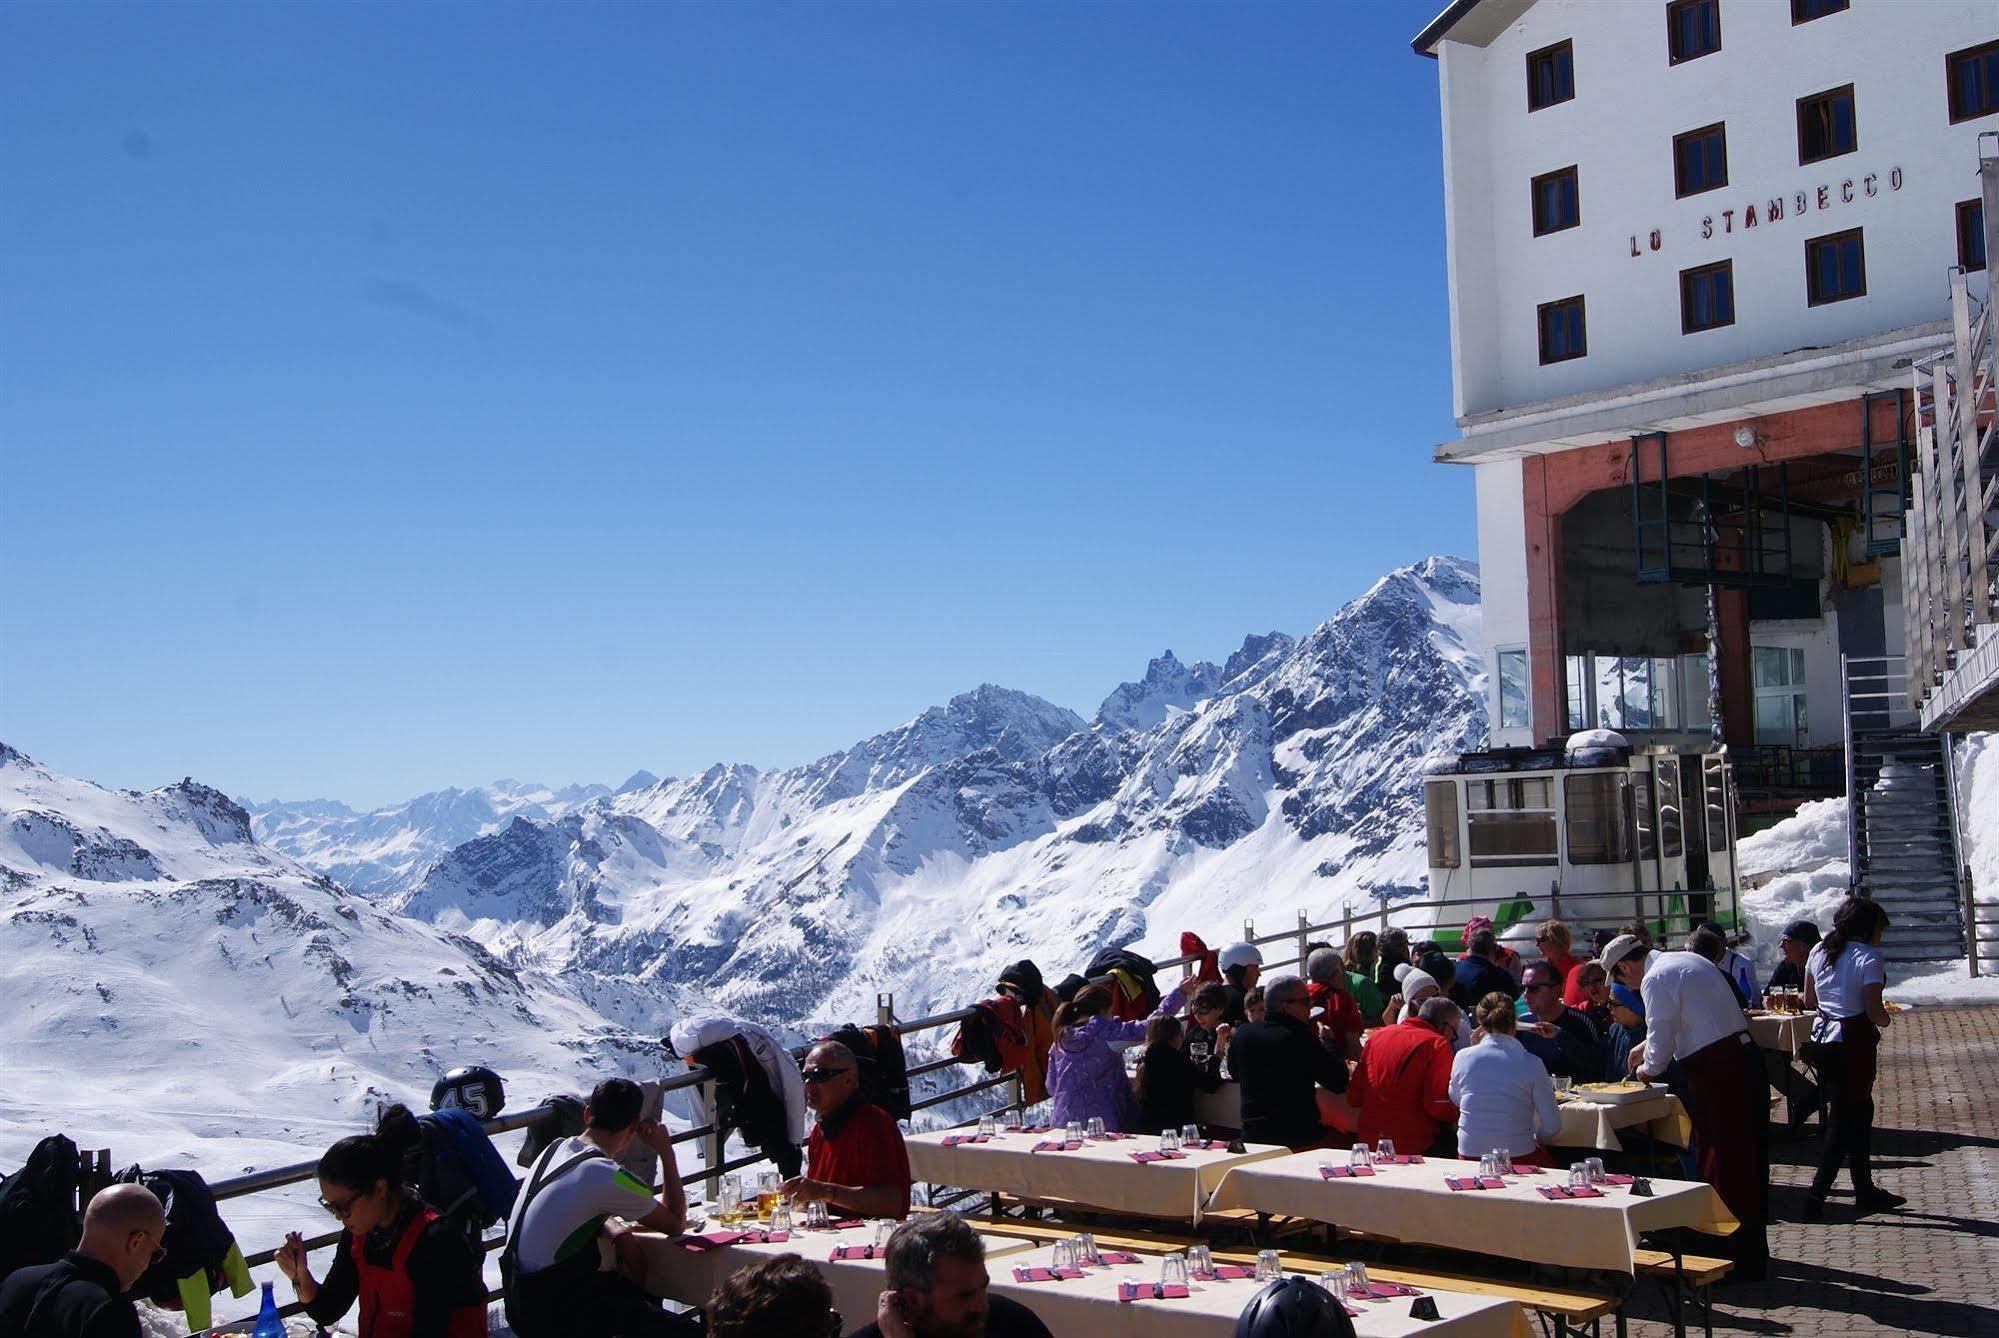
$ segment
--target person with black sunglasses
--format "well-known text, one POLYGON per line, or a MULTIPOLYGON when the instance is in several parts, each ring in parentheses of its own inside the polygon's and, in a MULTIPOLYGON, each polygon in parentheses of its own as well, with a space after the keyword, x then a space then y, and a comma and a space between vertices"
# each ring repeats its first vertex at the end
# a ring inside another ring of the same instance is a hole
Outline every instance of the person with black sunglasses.
POLYGON ((141 1184, 118 1184, 99 1191, 87 1206, 81 1240, 72 1252, 52 1263, 15 1270, 0 1287, 0 1333, 12 1338, 139 1338, 141 1328, 135 1306, 127 1294, 154 1260, 161 1257, 166 1221, 160 1200, 141 1184))
POLYGON ((330 1147, 316 1166, 320 1203, 343 1227, 324 1281, 314 1278, 301 1233, 289 1233, 274 1257, 280 1271, 289 1279, 307 1314, 320 1326, 330 1326, 358 1304, 359 1338, 482 1338, 486 1333, 486 1293, 479 1258, 456 1223, 443 1218, 404 1183, 408 1149, 377 1133, 341 1139, 330 1147))
POLYGON ((796 1202, 824 1201, 835 1213, 899 1220, 908 1216, 912 1177, 904 1137, 892 1117, 861 1095, 857 1062, 850 1048, 827 1040, 810 1050, 802 1071, 808 1107, 818 1116, 807 1142, 806 1175, 785 1181, 781 1191, 796 1202))

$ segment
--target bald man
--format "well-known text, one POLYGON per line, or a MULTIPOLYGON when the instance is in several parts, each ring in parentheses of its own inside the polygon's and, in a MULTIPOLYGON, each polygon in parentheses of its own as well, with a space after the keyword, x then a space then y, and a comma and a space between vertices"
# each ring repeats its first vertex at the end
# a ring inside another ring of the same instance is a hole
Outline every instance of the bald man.
POLYGON ((165 1215, 159 1200, 141 1184, 117 1184, 98 1192, 87 1206, 81 1240, 76 1249, 55 1263, 17 1270, 0 1287, 0 1338, 138 1338, 141 1331, 136 1309, 125 1295, 144 1273, 159 1248, 166 1229, 165 1215))
POLYGON ((783 1191, 794 1202, 825 1201, 834 1213, 902 1220, 910 1212, 911 1172, 903 1137, 894 1120, 881 1108, 865 1100, 860 1091, 857 1059, 848 1047, 828 1040, 810 1050, 802 1070, 806 1102, 818 1119, 808 1138, 806 1176, 784 1182, 783 1191))

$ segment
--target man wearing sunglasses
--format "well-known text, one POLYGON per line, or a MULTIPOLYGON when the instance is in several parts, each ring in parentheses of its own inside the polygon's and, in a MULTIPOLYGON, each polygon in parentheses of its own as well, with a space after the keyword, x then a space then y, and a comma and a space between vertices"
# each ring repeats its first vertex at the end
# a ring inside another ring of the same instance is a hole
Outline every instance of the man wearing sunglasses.
POLYGON ((141 1331, 136 1309, 126 1295, 162 1251, 166 1222, 161 1202, 141 1184, 117 1184, 94 1195, 86 1210, 82 1237, 76 1249, 55 1263, 16 1270, 0 1287, 0 1334, 10 1338, 139 1338, 141 1331))
POLYGON ((796 1202, 824 1201, 834 1213, 873 1218, 905 1219, 910 1209, 911 1172, 903 1136, 891 1116, 861 1096, 856 1058, 844 1044, 823 1041, 809 1052, 803 1070, 806 1103, 818 1119, 808 1138, 806 1176, 785 1181, 783 1192, 796 1202))

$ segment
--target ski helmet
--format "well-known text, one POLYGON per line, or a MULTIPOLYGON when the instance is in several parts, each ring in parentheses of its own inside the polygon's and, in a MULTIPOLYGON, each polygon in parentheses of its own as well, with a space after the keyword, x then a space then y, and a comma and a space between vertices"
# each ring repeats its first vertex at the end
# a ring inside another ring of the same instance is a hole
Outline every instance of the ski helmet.
POLYGON ((1302 1276, 1289 1275, 1272 1282, 1250 1300, 1237 1321, 1234 1332, 1235 1338, 1353 1338, 1355 1328, 1343 1305, 1325 1289, 1302 1276))
POLYGON ((1218 967, 1225 972, 1240 967, 1261 966, 1263 961, 1261 951, 1249 942, 1238 942, 1223 949, 1218 956, 1218 967))
POLYGON ((433 1086, 430 1105, 433 1111, 452 1108, 461 1109, 481 1120, 489 1120, 499 1115, 504 1105, 504 1087, 501 1079, 493 1070, 481 1065, 457 1067, 445 1075, 433 1086))

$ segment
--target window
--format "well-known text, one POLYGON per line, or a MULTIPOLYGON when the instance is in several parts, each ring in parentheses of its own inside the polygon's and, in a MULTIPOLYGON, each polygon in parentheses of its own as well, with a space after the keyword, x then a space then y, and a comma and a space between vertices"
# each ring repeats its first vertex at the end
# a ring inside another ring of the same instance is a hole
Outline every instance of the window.
POLYGON ((1793 26, 1848 10, 1850 0, 1791 0, 1791 13, 1793 26))
POLYGON ((1724 852, 1729 846, 1730 791, 1732 787, 1728 769, 1722 757, 1711 755, 1703 757, 1703 775, 1705 798, 1705 825, 1709 852, 1724 852))
POLYGON ((1753 646, 1754 721, 1756 745, 1806 747, 1808 735, 1805 689, 1805 658, 1803 650, 1797 648, 1753 646))
POLYGON ((1958 264, 1967 272, 1982 270, 1987 264, 1982 199, 1971 199, 1955 205, 1958 264))
POLYGON ((1499 867, 1553 864, 1559 859, 1558 835, 1552 797, 1552 779, 1543 777, 1475 780, 1466 782, 1467 810, 1471 862, 1474 867, 1499 867))
POLYGON ((1504 729, 1529 728, 1529 708, 1528 658, 1525 649, 1501 649, 1497 655, 1499 706, 1499 728, 1504 729))
POLYGON ((1580 221, 1577 167, 1572 166, 1531 179, 1533 234, 1538 236, 1578 226, 1580 221))
POLYGON ((1604 864, 1619 865, 1629 861, 1631 850, 1629 826, 1624 808, 1624 797, 1627 778, 1623 772, 1597 772, 1567 775, 1564 779, 1565 812, 1568 862, 1577 865, 1604 864))
POLYGON ((1683 333, 1693 333, 1732 325, 1735 319, 1732 291, 1732 260, 1681 271, 1680 282, 1683 333))
POLYGON ((1454 781, 1433 781, 1424 785, 1429 867, 1435 868, 1458 868, 1461 862, 1460 849, 1458 784, 1454 781))
POLYGON ((1866 291, 1862 229, 1855 229, 1809 240, 1806 245, 1808 300, 1810 305, 1819 305, 1864 296, 1866 291))
POLYGON ((1599 653, 1571 659, 1585 662, 1570 665, 1572 713, 1587 722, 1582 726, 1620 730, 1665 730, 1679 727, 1679 662, 1671 657, 1623 656, 1599 653))
POLYGON ((1573 62, 1572 45, 1568 40, 1531 53, 1527 57, 1528 109, 1530 113, 1574 98, 1573 62))
POLYGON ((1948 95, 1950 119, 1953 124, 1999 112, 1999 40, 1950 54, 1947 58, 1948 95))
POLYGON ((1543 365, 1586 356, 1586 327, 1583 295, 1577 296, 1542 304, 1537 309, 1539 360, 1543 365))
POLYGON ((1679 134, 1673 141, 1676 199, 1726 186, 1728 181, 1725 127, 1722 122, 1679 134))
POLYGON ((1667 14, 1670 64, 1678 64, 1721 50, 1719 0, 1672 0, 1667 7, 1667 14))
POLYGON ((1588 656, 1572 654, 1565 657, 1565 721, 1567 730, 1572 733, 1591 727, 1588 688, 1588 656))
POLYGON ((1668 859, 1679 859, 1683 853, 1680 766, 1677 758, 1661 757, 1655 763, 1658 786, 1657 790, 1659 829, 1662 856, 1668 859))
POLYGON ((1857 139, 1853 86, 1849 85, 1797 100, 1797 122, 1800 165, 1807 164, 1857 151, 1857 139))

